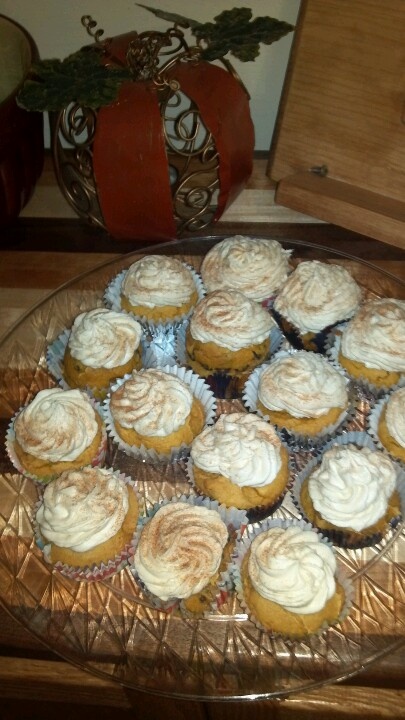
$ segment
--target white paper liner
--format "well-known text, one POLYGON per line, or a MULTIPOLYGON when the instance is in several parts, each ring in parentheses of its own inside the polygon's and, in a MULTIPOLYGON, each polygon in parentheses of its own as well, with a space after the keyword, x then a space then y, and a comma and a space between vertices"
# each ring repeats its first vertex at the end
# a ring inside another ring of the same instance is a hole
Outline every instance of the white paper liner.
MULTIPOLYGON (((149 463, 158 464, 174 463, 188 455, 190 446, 185 444, 172 448, 170 454, 165 455, 143 446, 132 446, 125 442, 117 433, 110 408, 110 395, 132 376, 126 375, 111 386, 111 390, 101 407, 101 411, 107 429, 107 433, 123 452, 130 456, 149 463)), ((216 414, 216 400, 212 391, 202 378, 186 368, 175 365, 167 365, 161 368, 158 364, 157 368, 177 377, 188 385, 193 395, 202 403, 205 413, 205 426, 213 424, 216 414)))
MULTIPOLYGON (((274 637, 283 637, 284 639, 301 640, 309 636, 300 636, 284 634, 270 630, 262 625, 250 610, 245 601, 241 576, 241 568, 243 560, 252 542, 257 535, 274 527, 280 527, 284 529, 291 526, 296 526, 301 529, 315 532, 324 544, 328 546, 335 552, 331 543, 325 536, 308 522, 299 519, 287 520, 267 518, 259 524, 249 525, 244 534, 240 536, 236 544, 235 555, 231 564, 230 572, 233 579, 237 596, 242 608, 247 614, 251 622, 259 629, 274 637)), ((343 587, 345 595, 345 601, 339 616, 333 623, 324 622, 316 632, 310 634, 320 636, 330 628, 342 622, 349 614, 354 599, 354 588, 351 580, 343 568, 338 563, 335 577, 338 583, 343 587)))
MULTIPOLYGON (((70 330, 66 328, 60 334, 47 348, 46 359, 48 370, 57 382, 60 387, 65 390, 72 388, 65 379, 63 369, 64 371, 63 363, 65 351, 67 346, 70 334, 70 330)), ((141 341, 141 349, 142 367, 153 367, 155 362, 157 362, 149 343, 142 336, 141 341)), ((108 392, 109 386, 103 389, 88 386, 79 388, 98 399, 103 399, 108 392)))
MULTIPOLYGON (((105 290, 104 297, 104 304, 109 308, 116 311, 122 311, 121 300, 121 293, 122 285, 128 269, 125 269, 112 279, 105 290)), ((167 320, 163 318, 157 322, 151 320, 145 316, 139 316, 131 313, 143 326, 148 332, 159 328, 163 329, 169 326, 175 326, 184 322, 192 313, 194 308, 192 308, 185 314, 176 316, 167 320)), ((198 302, 205 296, 206 292, 203 282, 200 275, 190 264, 183 262, 183 264, 192 274, 196 288, 198 297, 196 302, 198 302)), ((164 277, 161 282, 164 283, 164 277)))
MULTIPOLYGON (((285 496, 292 485, 291 472, 291 459, 289 454, 288 459, 288 480, 283 490, 277 498, 273 502, 266 504, 254 506, 244 510, 248 518, 249 522, 256 522, 274 513, 281 505, 285 496)), ((199 495, 204 496, 202 492, 197 487, 194 482, 193 461, 191 457, 188 457, 185 467, 187 480, 195 492, 199 495)), ((283 442, 282 444, 288 452, 288 448, 283 442)))
MULTIPOLYGON (((134 526, 134 534, 129 542, 122 548, 121 552, 116 555, 106 563, 95 564, 90 566, 84 565, 83 567, 71 566, 61 562, 52 563, 50 559, 51 545, 45 542, 41 535, 40 530, 36 521, 36 514, 42 502, 42 498, 40 498, 35 507, 33 522, 35 542, 42 552, 45 561, 53 567, 57 571, 67 578, 78 581, 86 581, 90 582, 103 580, 119 572, 128 565, 133 554, 134 550, 134 537, 136 530, 134 526)), ((122 479, 132 490, 136 494, 139 506, 141 505, 141 499, 136 489, 134 481, 128 476, 111 468, 104 468, 112 470, 114 475, 122 479)))
MULTIPOLYGON (((8 456, 15 468, 20 474, 33 480, 41 485, 46 484, 54 478, 55 474, 47 476, 38 476, 26 470, 21 464, 15 451, 14 445, 15 441, 14 423, 16 418, 24 408, 20 408, 10 421, 6 434, 6 440, 5 445, 8 456)), ((103 416, 100 405, 94 399, 89 398, 95 410, 101 418, 103 422, 101 428, 101 440, 96 454, 91 463, 93 467, 103 465, 106 456, 107 448, 107 431, 104 422, 103 416)))
MULTIPOLYGON (((367 431, 350 431, 334 438, 318 449, 316 455, 312 457, 297 476, 290 491, 293 502, 303 519, 309 521, 302 506, 300 497, 302 485, 304 481, 321 461, 323 454, 336 444, 344 445, 353 444, 360 447, 366 447, 374 451, 378 449, 367 431)), ((370 546, 380 542, 385 533, 371 534, 358 542, 352 543, 347 542, 344 531, 338 527, 329 531, 321 528, 319 532, 323 533, 330 538, 333 543, 339 546, 353 549, 370 546)), ((397 490, 400 496, 401 510, 402 518, 405 514, 405 472, 399 463, 392 461, 397 470, 397 490)), ((401 517, 398 517, 387 523, 386 532, 397 524, 401 517)))
MULTIPOLYGON (((153 607, 161 611, 170 612, 175 609, 179 609, 184 616, 195 618, 197 613, 189 613, 182 604, 181 598, 172 598, 164 601, 149 591, 139 577, 134 564, 135 551, 143 528, 161 507, 173 502, 181 502, 193 506, 200 506, 217 511, 227 527, 230 534, 235 534, 235 542, 245 531, 248 521, 245 511, 234 508, 228 508, 209 498, 203 496, 183 495, 165 499, 160 503, 156 503, 146 516, 140 517, 134 539, 134 549, 129 563, 132 574, 141 587, 146 597, 153 607)), ((233 587, 233 582, 230 572, 230 566, 225 571, 221 571, 217 584, 217 593, 214 601, 209 612, 215 612, 226 600, 233 587)))
MULTIPOLYGON (((348 401, 347 407, 343 409, 336 422, 325 427, 315 435, 304 435, 274 424, 282 437, 288 445, 304 450, 308 450, 323 444, 335 434, 338 429, 340 432, 348 428, 355 416, 358 408, 358 398, 354 384, 349 379, 343 368, 336 363, 328 361, 334 369, 347 379, 348 401)), ((270 422, 269 416, 257 407, 259 383, 263 371, 279 357, 297 353, 296 349, 278 351, 269 362, 264 363, 253 371, 245 384, 242 399, 245 406, 249 412, 254 412, 267 421, 270 422)))
POLYGON ((373 407, 372 406, 367 417, 366 428, 373 440, 375 444, 379 449, 384 451, 396 462, 405 468, 405 461, 393 454, 381 441, 379 435, 379 425, 381 414, 386 406, 391 396, 395 392, 396 388, 378 400, 373 407))
MULTIPOLYGON (((405 374, 402 374, 399 382, 392 386, 378 386, 374 384, 366 377, 356 377, 352 376, 353 382, 366 392, 370 394, 372 398, 378 398, 387 393, 391 390, 396 389, 405 385, 405 374)), ((341 343, 341 334, 347 323, 339 325, 337 334, 330 334, 328 337, 328 346, 326 350, 326 354, 331 361, 342 367, 339 362, 339 355, 341 343)), ((347 369, 345 373, 349 374, 347 369)))

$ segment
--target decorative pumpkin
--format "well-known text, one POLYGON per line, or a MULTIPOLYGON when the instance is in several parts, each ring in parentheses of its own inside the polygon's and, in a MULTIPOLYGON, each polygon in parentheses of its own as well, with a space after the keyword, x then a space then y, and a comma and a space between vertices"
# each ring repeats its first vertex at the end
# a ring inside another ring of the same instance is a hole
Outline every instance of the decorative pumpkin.
POLYGON ((259 51, 259 40, 269 44, 292 30, 292 26, 270 18, 258 18, 250 23, 251 11, 243 7, 217 16, 216 23, 201 24, 179 16, 152 10, 157 15, 175 23, 167 32, 132 32, 101 42, 102 30, 94 31, 96 24, 88 15, 81 20, 96 41, 92 48, 85 48, 63 61, 44 61, 39 77, 28 85, 22 96, 22 105, 51 110, 52 148, 56 173, 61 189, 78 214, 108 231, 111 236, 122 240, 139 239, 162 241, 187 233, 200 231, 216 221, 244 187, 251 173, 254 147, 254 132, 247 91, 222 53, 230 51, 242 59, 254 59, 259 51), (179 26, 191 28, 198 40, 197 46, 189 47, 179 26), (219 59, 223 67, 211 64, 212 59, 219 59), (232 37, 228 25, 238 36, 232 37), (251 31, 253 39, 245 40, 251 31), (200 40, 207 42, 205 50, 200 40))

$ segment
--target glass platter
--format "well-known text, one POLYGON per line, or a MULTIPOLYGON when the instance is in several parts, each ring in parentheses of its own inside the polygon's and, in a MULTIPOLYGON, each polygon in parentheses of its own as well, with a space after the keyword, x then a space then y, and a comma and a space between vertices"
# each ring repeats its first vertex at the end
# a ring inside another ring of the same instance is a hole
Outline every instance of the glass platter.
MULTIPOLYGON (((2 440, 0 454, 0 600, 10 614, 61 657, 96 674, 113 679, 126 686, 163 695, 200 700, 233 700, 276 698, 354 675, 372 662, 399 648, 405 639, 405 535, 402 522, 378 546, 359 550, 337 550, 338 558, 354 581, 355 599, 350 615, 340 624, 319 636, 301 642, 285 641, 260 631, 250 623, 233 594, 223 608, 203 619, 191 620, 154 610, 145 599, 127 568, 105 582, 82 583, 67 579, 46 564, 33 539, 32 515, 38 494, 36 484, 15 472, 6 456, 2 440)), ((219 238, 210 237, 171 242, 118 258, 67 283, 34 308, 3 338, 0 347, 0 400, 2 437, 13 413, 41 389, 55 385, 47 370, 45 356, 47 345, 81 312, 102 304, 104 288, 114 276, 144 254, 165 253, 180 257, 198 270, 203 256, 219 238)), ((336 251, 295 240, 281 243, 293 250, 292 263, 314 258, 346 265, 369 296, 393 296, 405 299, 405 283, 370 264, 336 251)), ((111 447, 106 462, 125 471, 136 480, 147 508, 164 498, 191 492, 182 463, 164 466, 153 466, 131 459, 111 447)), ((288 495, 274 516, 284 518, 296 517, 296 511, 288 495)), ((363 428, 368 405, 364 395, 353 424, 356 429, 363 428)), ((243 408, 240 400, 218 400, 218 413, 243 408)), ((294 459, 297 469, 303 461, 303 453, 294 451, 294 459)))

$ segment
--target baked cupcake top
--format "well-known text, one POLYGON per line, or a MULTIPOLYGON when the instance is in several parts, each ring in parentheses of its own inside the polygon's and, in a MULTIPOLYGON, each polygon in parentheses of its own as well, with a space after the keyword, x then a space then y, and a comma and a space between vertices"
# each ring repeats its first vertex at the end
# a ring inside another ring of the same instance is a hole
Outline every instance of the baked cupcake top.
POLYGON ((269 484, 276 478, 281 466, 281 458, 280 454, 281 442, 275 431, 271 425, 252 414, 235 412, 221 415, 213 426, 208 427, 198 436, 194 440, 191 447, 191 457, 194 464, 199 468, 205 471, 222 475, 240 487, 261 487, 269 484))
POLYGON ((253 586, 261 596, 282 606, 290 612, 304 615, 320 611, 334 594, 336 589, 335 575, 336 569, 335 555, 330 547, 324 543, 316 532, 295 526, 290 526, 286 528, 274 527, 257 535, 251 543, 248 564, 248 573, 253 586))
POLYGON ((36 457, 50 462, 67 461, 74 461, 87 449, 96 436, 99 427, 96 417, 96 412, 89 398, 85 393, 78 389, 64 390, 60 388, 53 388, 39 391, 30 404, 23 408, 14 421, 14 430, 17 441, 24 451, 36 457))
POLYGON ((357 446, 353 444, 343 445, 336 444, 324 453, 321 463, 310 474, 308 482, 308 490, 314 507, 326 521, 338 528, 350 528, 359 532, 373 525, 385 514, 388 501, 396 488, 397 470, 389 457, 381 451, 357 446))
POLYGON ((341 352, 347 358, 361 363, 367 367, 392 371, 405 372, 405 301, 392 298, 380 298, 367 301, 362 305, 343 331, 341 338, 341 352))
POLYGON ((400 446, 405 448, 405 387, 394 391, 388 399, 385 410, 385 420, 388 432, 400 446))
POLYGON ((193 394, 185 382, 176 376, 154 368, 149 368, 134 373, 118 387, 118 389, 111 393, 110 402, 110 410, 115 421, 125 428, 133 429, 141 435, 146 436, 164 437, 176 431, 184 424, 190 413, 193 400, 193 394))
POLYGON ((361 290, 352 276, 344 267, 338 265, 325 263, 315 260, 301 262, 287 279, 276 298, 274 305, 275 310, 290 322, 303 334, 309 332, 316 333, 338 322, 353 316, 357 309, 361 300, 361 290))
POLYGON ((238 291, 225 289, 214 291, 201 300, 196 306, 190 320, 189 330, 194 339, 204 343, 211 342, 234 351, 251 345, 260 343, 269 337, 271 330, 275 324, 269 313, 259 304, 238 291))
POLYGON ((234 289, 244 293, 250 299, 261 302, 267 298, 283 284, 289 271, 289 259, 292 251, 284 249, 278 241, 269 239, 260 239, 237 235, 225 239, 212 247, 204 257, 201 268, 201 275, 208 292, 223 288, 234 289))
POLYGON ((277 411, 285 411, 296 418, 309 417, 319 417, 325 414, 332 408, 345 407, 348 401, 347 379, 322 356, 316 353, 305 351, 299 351, 292 354, 284 354, 276 358, 263 371, 260 376, 258 388, 258 398, 263 405, 270 410, 277 411))
POLYGON ((142 326, 129 314, 117 312, 103 308, 97 308, 90 311, 82 313, 76 317, 72 326, 68 341, 68 345, 71 355, 88 367, 97 368, 112 368, 123 365, 129 361, 138 347, 142 336, 142 326))
POLYGON ((190 301, 191 295, 197 291, 193 276, 189 268, 181 261, 170 256, 156 255, 148 255, 132 264, 125 274, 122 285, 122 292, 133 306, 141 305, 150 308, 166 306, 173 306, 178 307, 190 301))
POLYGON ((41 534, 45 540, 63 548, 68 548, 76 552, 85 552, 110 539, 120 530, 128 510, 128 490, 124 481, 111 469, 87 467, 80 470, 66 471, 46 486, 40 506, 36 514, 36 520, 41 534))
POLYGON ((223 550, 228 540, 228 530, 217 511, 202 506, 192 505, 182 502, 173 502, 162 506, 143 528, 134 554, 134 566, 141 580, 151 592, 162 600, 173 598, 187 598, 203 589, 218 570, 222 557, 223 550))

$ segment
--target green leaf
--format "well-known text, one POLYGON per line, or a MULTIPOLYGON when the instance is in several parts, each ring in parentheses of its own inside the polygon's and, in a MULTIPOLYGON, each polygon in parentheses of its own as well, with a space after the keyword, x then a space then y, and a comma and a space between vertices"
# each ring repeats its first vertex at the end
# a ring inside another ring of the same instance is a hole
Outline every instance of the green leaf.
POLYGON ((55 59, 44 60, 34 65, 18 96, 17 101, 20 106, 28 110, 39 111, 58 111, 73 102, 95 109, 104 105, 108 105, 116 99, 121 85, 125 80, 131 80, 131 75, 129 69, 108 67, 102 64, 100 52, 93 48, 84 48, 62 60, 55 59))
POLYGON ((180 27, 193 29, 198 27, 201 23, 197 21, 187 18, 184 16, 160 10, 138 3, 137 4, 138 6, 143 8, 153 13, 157 17, 166 21, 180 26, 180 27))

